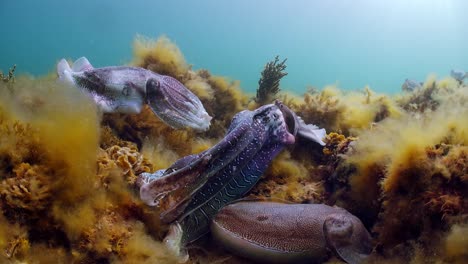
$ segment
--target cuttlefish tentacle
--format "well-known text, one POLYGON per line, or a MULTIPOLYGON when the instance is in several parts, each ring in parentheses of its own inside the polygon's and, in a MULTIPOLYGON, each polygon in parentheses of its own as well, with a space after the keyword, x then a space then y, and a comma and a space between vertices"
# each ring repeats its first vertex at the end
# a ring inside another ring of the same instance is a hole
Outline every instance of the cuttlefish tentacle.
POLYGON ((194 129, 203 131, 209 128, 211 118, 207 113, 198 97, 177 80, 169 76, 160 75, 151 71, 137 67, 127 67, 123 66, 113 67, 94 68, 86 58, 82 57, 75 62, 72 67, 63 59, 57 64, 57 71, 60 81, 74 86, 86 92, 95 102, 100 110, 104 112, 114 112, 134 114, 141 111, 145 103, 149 105, 153 112, 162 120, 167 124, 174 128, 181 128, 190 127, 194 129))
MULTIPOLYGON (((192 194, 202 187, 204 183, 222 167, 232 162, 232 160, 238 156, 240 151, 244 149, 246 144, 250 142, 253 136, 247 125, 241 125, 233 133, 232 138, 225 138, 212 148, 199 154, 187 156, 179 160, 166 170, 161 177, 154 181, 148 182, 140 187, 140 198, 150 206, 159 206, 163 211, 161 214, 161 221, 168 223, 173 221, 183 212, 179 211, 192 199, 192 194)), ((144 173, 142 177, 147 176, 144 173)))
POLYGON ((371 237, 360 220, 343 209, 320 204, 288 204, 264 201, 238 201, 230 204, 221 209, 213 219, 211 226, 212 236, 229 250, 236 254, 262 262, 287 263, 310 262, 320 262, 328 258, 328 252, 336 252, 345 262, 354 264, 362 263, 371 251, 371 237))
POLYGON ((146 97, 148 104, 156 115, 170 125, 176 127, 180 124, 188 121, 199 127, 205 126, 210 123, 211 117, 205 112, 200 113, 200 109, 204 109, 202 104, 198 98, 181 83, 172 77, 167 76, 163 76, 159 78, 149 78, 146 84, 146 97))
MULTIPOLYGON (((166 196, 171 194, 175 190, 181 191, 188 186, 191 186, 197 178, 197 172, 205 169, 210 159, 209 155, 203 155, 202 157, 198 157, 198 155, 193 155, 184 158, 186 162, 189 158, 192 162, 188 165, 180 168, 176 166, 171 166, 170 168, 166 169, 162 176, 149 181, 141 186, 140 191, 140 198, 149 205, 154 206, 158 206, 161 199, 166 196), (166 171, 168 173, 169 177, 165 176, 166 171), (170 173, 172 171, 177 171, 177 173, 170 173)), ((182 201, 174 201, 170 203, 178 204, 182 201)))

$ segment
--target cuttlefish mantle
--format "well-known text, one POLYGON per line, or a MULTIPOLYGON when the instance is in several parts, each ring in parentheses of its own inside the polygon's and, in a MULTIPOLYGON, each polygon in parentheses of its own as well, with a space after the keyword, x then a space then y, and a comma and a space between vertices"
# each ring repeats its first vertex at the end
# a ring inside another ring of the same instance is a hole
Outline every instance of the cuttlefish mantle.
POLYGON ((347 263, 352 264, 364 263, 372 250, 372 238, 362 223, 358 218, 342 208, 329 206, 322 204, 290 204, 271 201, 240 200, 223 207, 212 220, 211 229, 212 235, 217 242, 235 254, 264 263, 322 263, 332 254, 336 254, 347 263))
POLYGON ((135 114, 141 111, 145 103, 149 105, 153 112, 163 121, 170 126, 177 129, 188 127, 203 131, 209 128, 211 118, 206 111, 198 97, 177 80, 169 76, 161 75, 139 67, 115 66, 99 68, 94 68, 85 57, 81 57, 70 66, 65 59, 60 60, 57 66, 57 70, 60 81, 70 84, 84 91, 91 96, 101 111, 114 113, 112 112, 135 114))

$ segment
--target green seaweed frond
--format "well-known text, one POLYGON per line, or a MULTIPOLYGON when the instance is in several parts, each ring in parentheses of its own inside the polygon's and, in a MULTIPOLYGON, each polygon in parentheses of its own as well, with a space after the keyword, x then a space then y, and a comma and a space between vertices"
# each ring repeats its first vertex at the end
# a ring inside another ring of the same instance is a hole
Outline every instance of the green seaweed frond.
POLYGON ((274 61, 271 61, 266 64, 264 69, 261 74, 261 77, 259 81, 259 86, 257 90, 257 93, 255 101, 260 104, 264 104, 273 100, 275 95, 280 91, 279 85, 281 78, 287 75, 287 72, 284 72, 287 66, 285 65, 286 59, 279 63, 279 56, 276 56, 274 61))
POLYGON ((15 81, 14 73, 16 69, 16 64, 11 68, 9 70, 8 75, 4 75, 1 71, 0 74, 0 80, 2 80, 4 82, 10 82, 14 83, 15 81))

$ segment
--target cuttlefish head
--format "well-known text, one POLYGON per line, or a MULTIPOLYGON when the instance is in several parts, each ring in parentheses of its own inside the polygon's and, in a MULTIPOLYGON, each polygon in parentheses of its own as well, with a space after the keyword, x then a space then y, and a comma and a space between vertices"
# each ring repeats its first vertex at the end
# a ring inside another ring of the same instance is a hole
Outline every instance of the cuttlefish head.
POLYGON ((279 105, 275 104, 268 104, 270 105, 265 105, 253 111, 253 126, 256 132, 257 131, 262 129, 266 129, 269 136, 268 141, 272 142, 276 142, 284 144, 291 144, 295 143, 295 123, 290 121, 290 114, 288 111, 284 111, 279 105))
POLYGON ((169 76, 155 75, 147 80, 146 85, 146 99, 149 105, 155 114, 167 124, 172 127, 177 129, 181 128, 190 127, 196 130, 204 131, 208 129, 210 125, 211 116, 209 116, 198 97, 177 80, 169 76))
POLYGON ((280 110, 282 114, 289 131, 292 135, 301 137, 307 140, 315 142, 323 146, 325 145, 324 139, 326 135, 325 129, 321 129, 315 125, 311 124, 306 124, 303 119, 285 105, 280 101, 276 99, 275 104, 280 110))
POLYGON ((329 215, 325 221, 323 226, 323 230, 328 246, 333 250, 346 262, 352 264, 356 264, 363 263, 372 250, 371 237, 362 223, 357 217, 346 212, 347 213, 337 213, 329 215))

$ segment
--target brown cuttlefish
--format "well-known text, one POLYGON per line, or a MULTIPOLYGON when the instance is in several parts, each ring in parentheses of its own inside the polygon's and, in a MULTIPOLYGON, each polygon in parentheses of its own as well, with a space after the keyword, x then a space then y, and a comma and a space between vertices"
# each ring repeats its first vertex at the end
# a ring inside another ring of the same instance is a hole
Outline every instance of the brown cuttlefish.
POLYGON ((264 263, 320 263, 326 260, 330 253, 336 254, 347 263, 354 264, 363 263, 372 250, 371 237, 362 223, 358 218, 342 208, 329 206, 322 204, 292 204, 267 201, 258 201, 240 200, 222 208, 212 220, 211 231, 213 238, 230 251, 241 256, 264 263))

